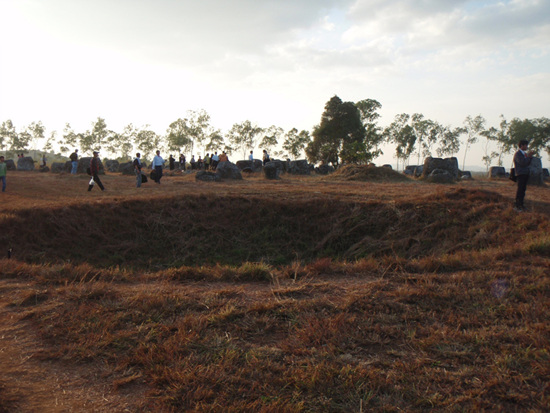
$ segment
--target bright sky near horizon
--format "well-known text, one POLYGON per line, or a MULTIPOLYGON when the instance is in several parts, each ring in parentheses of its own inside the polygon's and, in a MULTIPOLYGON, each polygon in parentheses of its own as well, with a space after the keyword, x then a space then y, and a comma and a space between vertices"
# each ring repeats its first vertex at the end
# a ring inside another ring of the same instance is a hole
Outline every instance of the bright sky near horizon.
MULTIPOLYGON (((326 102, 335 95, 348 102, 371 98, 382 103, 380 126, 388 126, 399 113, 420 113, 445 125, 460 126, 467 115, 486 117, 489 126, 498 126, 500 116, 525 118, 550 117, 550 0, 231 0, 0 0, 0 122, 11 118, 18 130, 34 121, 42 121, 48 133, 69 123, 77 132, 89 129, 92 122, 102 116, 111 130, 120 131, 129 123, 139 127, 149 124, 157 133, 164 134, 169 124, 192 110, 204 109, 211 115, 211 125, 224 131, 247 119, 263 127, 274 126, 310 130, 319 122, 326 102)), ((481 165, 482 154, 477 152, 468 163, 481 165)), ((386 161, 392 161, 392 153, 386 153, 386 161)))

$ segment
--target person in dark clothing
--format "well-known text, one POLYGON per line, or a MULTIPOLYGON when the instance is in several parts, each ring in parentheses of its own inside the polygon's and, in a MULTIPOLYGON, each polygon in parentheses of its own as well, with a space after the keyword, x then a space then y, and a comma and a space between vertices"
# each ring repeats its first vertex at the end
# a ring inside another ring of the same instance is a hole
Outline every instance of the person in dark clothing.
POLYGON ((514 155, 513 161, 515 168, 515 172, 517 179, 517 189, 515 202, 515 206, 518 211, 522 211, 525 210, 524 201, 529 175, 529 168, 533 155, 533 151, 526 152, 528 147, 528 140, 521 140, 519 143, 519 149, 514 155))
POLYGON ((170 171, 173 171, 175 168, 175 159, 171 154, 169 157, 169 167, 170 171))
POLYGON ((184 155, 182 154, 181 153, 179 158, 180 166, 181 170, 186 171, 186 159, 184 155))
POLYGON ((89 184, 88 191, 91 191, 95 182, 103 192, 105 189, 101 181, 98 176, 100 167, 100 160, 98 156, 98 152, 94 151, 93 153, 93 157, 91 160, 90 165, 90 169, 92 177, 92 179, 89 184))
POLYGON ((142 171, 142 166, 140 157, 140 153, 137 153, 135 158, 133 162, 133 164, 136 176, 136 187, 140 189, 142 182, 142 174, 141 169, 142 171))

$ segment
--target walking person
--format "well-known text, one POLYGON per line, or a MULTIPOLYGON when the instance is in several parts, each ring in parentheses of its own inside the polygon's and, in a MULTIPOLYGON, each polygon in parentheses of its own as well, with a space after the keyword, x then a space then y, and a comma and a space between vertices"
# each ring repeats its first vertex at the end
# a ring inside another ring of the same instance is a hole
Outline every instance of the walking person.
POLYGON ((151 170, 152 168, 155 172, 154 177, 155 182, 160 185, 160 179, 162 178, 163 174, 163 167, 165 162, 163 158, 160 155, 160 150, 156 150, 156 156, 154 157, 151 166, 151 170))
POLYGON ((140 158, 140 153, 136 153, 136 157, 133 162, 133 165, 135 170, 136 178, 136 187, 140 189, 142 182, 142 174, 141 169, 142 171, 142 166, 140 158))
POLYGON ((93 152, 93 157, 91 160, 90 165, 90 169, 92 176, 88 189, 88 191, 91 191, 95 182, 103 192, 105 189, 101 181, 98 176, 100 167, 100 160, 98 156, 99 153, 96 151, 93 152))
POLYGON ((74 149, 76 150, 70 155, 70 159, 72 168, 71 170, 71 174, 77 174, 78 160, 78 149, 74 149))
POLYGON ((7 165, 4 160, 5 159, 4 156, 0 156, 0 179, 2 182, 2 192, 5 192, 6 186, 6 185, 7 165))
POLYGON ((529 175, 529 168, 534 152, 532 151, 527 152, 529 142, 526 140, 521 140, 518 145, 519 149, 514 155, 513 161, 515 168, 515 172, 517 179, 517 189, 515 203, 516 210, 521 211, 525 211, 524 201, 529 175))

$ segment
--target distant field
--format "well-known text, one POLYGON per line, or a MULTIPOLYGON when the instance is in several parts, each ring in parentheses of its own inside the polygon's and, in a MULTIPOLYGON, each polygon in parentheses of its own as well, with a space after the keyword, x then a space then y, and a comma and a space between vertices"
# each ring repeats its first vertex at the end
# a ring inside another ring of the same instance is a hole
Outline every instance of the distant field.
POLYGON ((165 176, 160 186, 151 181, 138 190, 131 175, 107 174, 102 179, 107 190, 87 192, 88 176, 31 172, 8 172, 8 188, 2 199, 0 241, 6 258, 0 259, 0 392, 0 411, 150 411, 317 412, 402 411, 546 411, 550 405, 550 326, 547 320, 550 298, 550 188, 528 187, 526 203, 529 212, 518 214, 511 208, 516 189, 509 180, 476 179, 451 185, 436 185, 394 176, 376 168, 354 176, 302 177, 283 176, 280 181, 267 181, 260 175, 248 175, 241 181, 214 183, 195 182, 194 175, 165 176))

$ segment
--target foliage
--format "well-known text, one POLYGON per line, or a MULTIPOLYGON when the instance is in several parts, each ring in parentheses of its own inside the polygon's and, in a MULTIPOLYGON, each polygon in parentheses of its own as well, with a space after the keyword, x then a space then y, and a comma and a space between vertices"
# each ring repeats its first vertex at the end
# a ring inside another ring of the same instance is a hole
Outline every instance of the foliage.
POLYGON ((388 140, 396 145, 396 157, 398 161, 401 160, 404 168, 414 150, 416 142, 416 136, 413 128, 410 123, 410 115, 404 113, 396 116, 394 121, 384 130, 384 134, 388 140))
POLYGON ((285 134, 285 139, 282 147, 286 151, 288 155, 294 159, 297 159, 311 141, 311 139, 308 131, 303 130, 299 132, 296 128, 293 128, 285 134))
POLYGON ((256 142, 259 137, 265 130, 248 120, 234 124, 228 133, 229 144, 233 146, 234 150, 240 150, 243 155, 243 159, 247 159, 246 154, 256 146, 256 142))
POLYGON ((529 141, 529 149, 539 154, 544 149, 550 156, 550 119, 546 118, 525 119, 513 118, 508 127, 509 140, 517 147, 520 140, 525 140, 529 141))
POLYGON ((466 143, 463 161, 462 169, 465 170, 465 165, 467 153, 471 145, 477 142, 479 137, 484 130, 485 125, 486 121, 481 115, 477 115, 474 119, 472 116, 468 115, 464 121, 464 132, 466 135, 466 143))
POLYGON ((343 102, 338 96, 334 96, 327 103, 319 125, 315 127, 312 134, 313 140, 308 145, 306 149, 306 153, 309 160, 314 163, 319 162, 326 164, 331 163, 335 166, 341 162, 346 163, 351 163, 366 162, 367 156, 365 142, 366 131, 362 121, 360 112, 353 102, 343 102))

